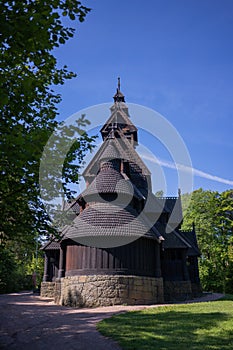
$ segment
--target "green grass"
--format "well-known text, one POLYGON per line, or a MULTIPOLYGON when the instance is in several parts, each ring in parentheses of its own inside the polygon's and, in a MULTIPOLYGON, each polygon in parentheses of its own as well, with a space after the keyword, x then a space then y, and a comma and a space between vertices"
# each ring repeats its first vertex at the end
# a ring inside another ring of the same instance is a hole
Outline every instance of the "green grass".
POLYGON ((108 319, 101 321, 97 326, 99 331, 104 335, 112 338, 117 341, 122 348, 126 350, 152 350, 156 349, 163 350, 233 350, 233 304, 232 297, 228 295, 227 300, 222 300, 213 302, 179 305, 171 305, 140 311, 130 312, 114 316, 108 319))

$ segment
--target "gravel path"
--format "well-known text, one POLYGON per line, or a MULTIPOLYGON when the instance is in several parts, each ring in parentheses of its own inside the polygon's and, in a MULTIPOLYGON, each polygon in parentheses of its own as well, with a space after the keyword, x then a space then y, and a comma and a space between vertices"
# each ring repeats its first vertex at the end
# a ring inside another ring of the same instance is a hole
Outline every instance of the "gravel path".
MULTIPOLYGON (((86 309, 69 308, 55 305, 51 299, 41 299, 40 297, 29 292, 17 293, 4 295, 0 295, 0 349, 31 350, 74 350, 120 350, 120 347, 113 341, 102 336, 96 329, 96 323, 105 318, 112 316, 114 314, 134 310, 140 310, 149 307, 157 307, 160 305, 142 306, 122 306, 102 307, 90 309, 86 309)), ((209 301, 219 299, 223 294, 208 294, 200 298, 189 302, 209 301)))

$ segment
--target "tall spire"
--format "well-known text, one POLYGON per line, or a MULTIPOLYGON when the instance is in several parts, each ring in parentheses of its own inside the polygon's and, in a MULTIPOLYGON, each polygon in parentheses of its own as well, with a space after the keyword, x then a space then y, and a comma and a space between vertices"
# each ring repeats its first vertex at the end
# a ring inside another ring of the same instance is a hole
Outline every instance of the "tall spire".
POLYGON ((114 102, 116 103, 117 102, 125 102, 125 97, 121 91, 120 90, 120 77, 118 77, 118 85, 116 93, 113 98, 114 98, 114 102))

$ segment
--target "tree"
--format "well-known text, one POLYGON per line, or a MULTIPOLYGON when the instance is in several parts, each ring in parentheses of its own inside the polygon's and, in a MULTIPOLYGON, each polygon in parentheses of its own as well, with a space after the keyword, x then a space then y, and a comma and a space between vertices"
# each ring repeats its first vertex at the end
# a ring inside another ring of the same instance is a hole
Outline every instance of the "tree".
POLYGON ((216 211, 218 224, 218 232, 217 239, 219 243, 219 250, 218 252, 221 260, 222 266, 222 287, 224 292, 232 293, 233 291, 233 230, 233 190, 228 190, 221 193, 219 197, 219 204, 216 211))
MULTIPOLYGON (((0 145, 2 157, 1 168, 0 192, 1 198, 0 207, 2 219, 0 230, 0 238, 2 243, 10 239, 19 239, 23 241, 28 238, 33 242, 35 231, 43 232, 50 230, 49 219, 43 208, 39 194, 38 178, 39 170, 39 163, 43 148, 50 135, 56 126, 57 104, 62 98, 54 92, 50 86, 64 83, 66 79, 70 79, 76 75, 68 71, 66 66, 59 69, 52 50, 65 42, 74 35, 75 29, 66 27, 62 24, 62 17, 66 16, 73 20, 83 21, 90 10, 76 0, 57 0, 43 1, 31 0, 13 1, 3 0, 0 5, 0 30, 2 34, 0 38, 1 52, 0 82, 1 90, 0 108, 1 112, 1 132, 2 136, 0 145)), ((86 151, 92 147, 93 138, 89 138, 83 129, 88 122, 83 118, 77 124, 76 132, 81 135, 74 145, 68 156, 63 172, 65 178, 77 182, 80 165, 72 165, 73 171, 69 170, 77 151, 81 162, 86 151)))
POLYGON ((0 246, 0 293, 5 293, 14 291, 14 289, 15 285, 13 281, 15 280, 15 272, 17 268, 13 255, 10 251, 5 249, 4 250, 2 246, 0 246))
MULTIPOLYGON (((2 0, 0 6, 0 86, 1 90, 0 107, 1 117, 0 128, 1 134, 0 149, 2 157, 0 168, 0 210, 1 214, 0 235, 0 247, 5 249, 7 259, 1 261, 2 264, 13 256, 17 259, 22 261, 30 259, 35 247, 35 241, 38 234, 55 233, 55 229, 51 227, 49 217, 44 209, 39 190, 39 165, 44 146, 53 131, 58 125, 56 119, 57 113, 57 104, 61 101, 61 96, 53 91, 52 86, 62 84, 68 79, 74 78, 75 74, 69 71, 66 66, 59 68, 53 50, 63 44, 74 35, 76 29, 64 26, 62 19, 66 16, 68 20, 83 22, 90 9, 84 6, 78 0, 52 0, 48 1, 28 0, 14 1, 2 0)), ((86 152, 93 147, 94 138, 88 136, 84 129, 88 122, 83 116, 77 123, 76 127, 69 131, 69 137, 76 135, 76 139, 65 160, 63 171, 63 183, 72 181, 77 183, 81 164, 73 164, 75 157, 81 162, 86 152)), ((70 198, 72 194, 69 188, 65 186, 66 195, 70 198)), ((4 266, 0 267, 5 271, 4 266)))
MULTIPOLYGON (((192 193, 190 204, 184 212, 184 220, 182 229, 190 229, 193 223, 195 223, 196 230, 199 246, 201 251, 200 268, 200 274, 202 285, 205 290, 224 291, 233 292, 233 286, 232 270, 233 264, 232 256, 233 236, 233 191, 231 190, 221 193, 199 189, 192 193)), ((184 198, 185 202, 187 199, 187 194, 184 198)))

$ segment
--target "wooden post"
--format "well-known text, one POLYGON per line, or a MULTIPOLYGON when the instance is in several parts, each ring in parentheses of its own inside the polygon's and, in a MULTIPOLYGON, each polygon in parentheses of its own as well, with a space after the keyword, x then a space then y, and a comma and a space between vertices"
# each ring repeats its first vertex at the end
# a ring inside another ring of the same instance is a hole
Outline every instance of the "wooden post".
POLYGON ((46 252, 45 251, 44 264, 44 269, 43 282, 48 282, 49 280, 49 258, 46 252))
POLYGON ((156 259, 155 264, 156 270, 155 268, 156 272, 156 276, 154 277, 161 277, 161 266, 160 251, 160 245, 158 243, 154 243, 156 244, 155 250, 156 248, 156 255, 155 259, 156 259))
POLYGON ((60 247, 59 265, 58 278, 60 278, 64 277, 65 271, 65 255, 64 248, 62 247, 60 247))

